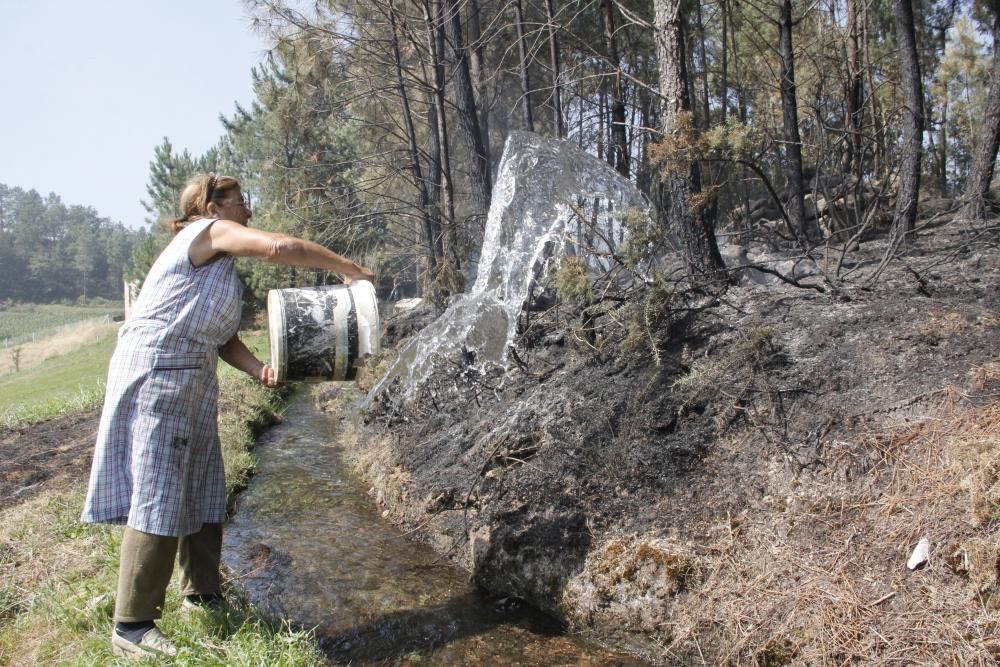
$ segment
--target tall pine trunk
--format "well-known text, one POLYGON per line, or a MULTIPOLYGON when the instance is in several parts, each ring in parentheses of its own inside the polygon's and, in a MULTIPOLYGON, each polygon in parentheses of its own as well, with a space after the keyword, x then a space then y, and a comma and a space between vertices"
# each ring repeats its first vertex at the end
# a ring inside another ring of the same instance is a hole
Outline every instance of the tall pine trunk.
POLYGON ((482 33, 480 23, 480 10, 478 0, 468 0, 469 24, 469 57, 470 75, 472 79, 476 105, 479 113, 479 121, 481 137, 481 142, 489 171, 492 176, 492 165, 489 126, 489 120, 490 104, 487 98, 485 67, 483 51, 482 33))
POLYGON ((411 114, 409 99, 402 73, 402 65, 395 11, 391 4, 388 9, 391 28, 391 46, 396 77, 396 83, 407 139, 410 169, 418 195, 418 202, 426 245, 426 255, 428 268, 435 268, 442 254, 440 228, 437 217, 433 214, 426 182, 422 172, 417 144, 416 133, 411 114))
POLYGON ((523 130, 534 132, 533 113, 530 95, 530 86, 528 54, 524 29, 524 18, 521 0, 514 0, 513 5, 515 16, 515 25, 519 59, 519 72, 522 97, 521 102, 523 125, 523 130))
POLYGON ((698 42, 699 50, 699 57, 701 64, 701 72, 703 115, 701 127, 706 128, 711 126, 710 96, 709 93, 709 78, 706 42, 706 32, 703 19, 702 6, 703 2, 696 2, 696 19, 699 38, 698 42))
POLYGON ((862 142, 863 96, 863 76, 859 45, 860 33, 858 3, 862 0, 847 0, 847 68, 845 128, 843 168, 844 172, 860 179, 863 167, 862 142))
POLYGON ((785 160, 784 170, 787 180, 788 201, 786 207, 793 234, 804 244, 808 243, 814 236, 806 219, 804 200, 805 189, 803 179, 802 145, 798 125, 797 106, 792 35, 793 24, 791 0, 782 0, 779 17, 780 86, 783 117, 783 133, 785 160))
POLYGON ((964 195, 965 202, 962 215, 970 219, 982 219, 987 211, 987 197, 993 176, 997 154, 1000 147, 1000 46, 996 41, 1000 36, 1000 9, 996 9, 994 19, 994 53, 989 92, 985 111, 964 195))
MULTIPOLYGON (((700 192, 700 173, 697 162, 692 161, 683 169, 670 169, 663 180, 657 196, 661 215, 666 224, 676 228, 684 242, 686 259, 693 278, 698 281, 720 285, 727 282, 725 267, 718 249, 714 231, 714 221, 705 216, 705 206, 692 206, 692 196, 700 192)), ((668 140, 685 131, 690 123, 690 105, 683 25, 680 13, 681 0, 654 0, 655 45, 659 71, 659 85, 661 97, 661 119, 663 134, 668 140)))
POLYGON ((461 289, 458 270, 460 266, 454 211, 454 200, 450 162, 450 148, 444 97, 445 75, 443 58, 445 47, 440 0, 430 0, 423 5, 432 79, 428 93, 428 110, 427 114, 430 167, 428 177, 432 206, 436 204, 438 218, 440 222, 442 252, 434 279, 435 288, 445 297, 461 289))
MULTIPOLYGON (((941 99, 939 100, 940 112, 939 128, 935 163, 937 184, 940 196, 946 197, 949 190, 947 172, 947 163, 948 151, 947 147, 948 137, 947 127, 948 123, 948 87, 943 85, 941 99)), ((938 46, 940 53, 944 55, 947 44, 947 25, 942 25, 938 30, 938 46)), ((996 64, 994 55, 994 69, 996 64)))
POLYGON ((427 166, 426 189, 428 202, 427 207, 433 228, 436 230, 435 243, 438 252, 435 267, 440 270, 445 259, 444 240, 444 229, 447 224, 442 215, 443 207, 442 198, 443 172, 441 162, 441 130, 439 126, 438 113, 433 91, 429 89, 426 91, 427 157, 427 166))
POLYGON ((612 71, 609 146, 609 157, 613 155, 613 160, 609 159, 617 171, 627 178, 629 174, 629 161, 627 153, 627 143, 625 111, 620 57, 615 32, 615 12, 612 0, 601 0, 601 14, 605 54, 612 71))
POLYGON ((430 32, 431 44, 432 70, 434 74, 433 91, 437 114, 438 137, 440 153, 443 223, 445 258, 450 261, 458 259, 455 243, 454 223, 455 219, 454 202, 453 173, 451 167, 451 154, 446 109, 445 86, 445 42, 443 22, 442 0, 430 0, 428 28, 430 32))
POLYGON ((482 144, 482 138, 466 47, 464 42, 458 7, 453 0, 442 0, 443 16, 454 57, 454 85, 459 123, 469 151, 471 195, 473 215, 480 224, 484 224, 490 207, 491 191, 491 177, 485 149, 482 144))
MULTIPOLYGON (((875 95, 869 95, 872 128, 872 172, 879 178, 884 178, 887 174, 885 163, 885 158, 887 151, 887 136, 884 112, 879 101, 879 97, 875 95)), ((870 46, 872 40, 870 32, 871 20, 871 12, 870 3, 864 2, 861 8, 861 20, 862 36, 861 41, 864 75, 867 81, 867 90, 872 91, 877 90, 875 75, 875 64, 872 57, 870 46)))
POLYGON ((721 18, 721 67, 719 83, 720 115, 721 124, 725 125, 727 121, 728 110, 729 82, 728 78, 729 74, 728 67, 728 39, 727 39, 729 10, 727 0, 722 0, 720 4, 721 18))
POLYGON ((902 156, 893 225, 894 238, 905 239, 911 237, 915 229, 921 173, 922 140, 924 116, 922 82, 916 45, 912 0, 893 0, 893 10, 899 50, 900 68, 905 106, 902 128, 903 134, 902 156))
POLYGON ((565 135, 562 111, 562 99, 560 80, 561 74, 559 56, 559 46, 557 34, 558 27, 555 22, 554 0, 545 0, 545 4, 550 58, 550 67, 552 72, 553 98, 553 128, 556 138, 561 138, 565 135))

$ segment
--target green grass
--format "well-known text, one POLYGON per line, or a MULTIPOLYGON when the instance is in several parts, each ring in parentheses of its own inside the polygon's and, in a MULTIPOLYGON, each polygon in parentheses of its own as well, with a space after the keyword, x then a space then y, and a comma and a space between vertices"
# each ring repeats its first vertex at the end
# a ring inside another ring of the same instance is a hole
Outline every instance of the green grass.
MULTIPOLYGON (((100 406, 103 400, 108 365, 116 343, 114 335, 105 339, 67 354, 48 359, 30 369, 0 376, 0 427, 19 427, 61 415, 85 410, 100 406)), ((258 331, 241 334, 241 338, 259 358, 266 360, 268 355, 267 333, 258 331)), ((219 368, 220 378, 239 378, 244 375, 220 361, 219 368)), ((252 439, 254 428, 248 427, 247 436, 252 439)))
MULTIPOLYGON (((0 544, 8 541, 19 560, 15 565, 0 563, 0 583, 0 600, 6 601, 7 614, 0 615, 0 665, 119 665, 134 664, 112 656, 109 639, 113 624, 114 596, 122 529, 117 527, 86 525, 77 521, 84 494, 80 491, 42 497, 3 515, 4 524, 0 529, 0 544)), ((325 664, 311 632, 290 628, 285 622, 266 619, 229 583, 224 590, 230 607, 225 611, 181 612, 176 576, 169 590, 160 627, 176 644, 180 653, 170 664, 199 666, 238 665, 316 666, 325 664)), ((151 659, 143 664, 160 664, 151 659)))
MULTIPOLYGON (((0 513, 0 665, 116 665, 135 664, 114 658, 109 645, 122 528, 81 524, 78 519, 84 496, 83 485, 71 492, 50 492, 0 513)), ((231 604, 227 612, 201 611, 182 614, 176 580, 169 590, 161 627, 175 642, 180 653, 170 664, 200 666, 238 665, 317 666, 326 664, 312 634, 263 617, 235 588, 227 584, 226 595, 231 604)), ((276 420, 288 392, 267 390, 243 374, 220 363, 220 435, 227 472, 227 486, 231 494, 244 485, 252 472, 254 436, 263 426, 276 420)), ((251 334, 244 339, 259 357, 266 354, 266 336, 251 334)))
POLYGON ((78 321, 108 316, 113 317, 122 313, 122 306, 118 305, 55 305, 22 304, 24 305, 0 306, 0 346, 6 347, 43 337, 60 327, 78 321))
POLYGON ((94 344, 80 348, 70 353, 48 359, 35 366, 19 372, 0 376, 0 427, 21 426, 63 414, 89 409, 101 405, 109 361, 115 347, 116 337, 110 336, 94 344))

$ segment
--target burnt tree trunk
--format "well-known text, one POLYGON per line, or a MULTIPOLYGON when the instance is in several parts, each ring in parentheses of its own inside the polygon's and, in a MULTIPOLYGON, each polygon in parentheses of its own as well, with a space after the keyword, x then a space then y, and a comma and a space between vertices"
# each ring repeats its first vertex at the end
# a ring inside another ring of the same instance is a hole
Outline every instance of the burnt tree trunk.
POLYGON ((638 88, 639 125, 642 129, 639 133, 639 144, 636 179, 636 186, 642 193, 650 193, 653 176, 650 168, 648 154, 648 146, 650 139, 650 132, 645 128, 650 128, 653 122, 652 103, 652 97, 646 87, 638 88))
POLYGON ((728 41, 727 37, 728 27, 728 2, 723 0, 720 4, 721 18, 721 66, 719 87, 720 109, 720 119, 722 126, 727 123, 729 91, 728 72, 728 41))
POLYGON ((553 98, 552 102, 553 110, 553 128, 556 138, 561 139, 565 134, 563 121, 560 79, 561 73, 559 57, 559 46, 557 34, 558 27, 555 22, 554 0, 545 0, 545 4, 550 58, 550 65, 552 72, 553 98))
MULTIPOLYGON (((717 285, 725 284, 728 280, 714 233, 714 222, 705 213, 705 207, 691 201, 693 196, 700 193, 700 173, 697 162, 691 161, 681 167, 669 167, 658 190, 657 196, 660 212, 665 224, 676 227, 684 243, 686 260, 693 279, 717 285)), ((659 71, 659 85, 661 97, 661 119, 663 134, 667 140, 682 133, 690 123, 691 110, 688 89, 683 27, 680 11, 681 0, 654 0, 655 45, 659 71)))
POLYGON ((797 106, 792 35, 793 24, 791 0, 782 0, 779 13, 780 88, 783 117, 783 137, 788 199, 786 209, 793 233, 801 244, 807 244, 816 234, 812 233, 806 219, 804 200, 805 189, 803 179, 802 147, 798 124, 797 106))
POLYGON ((602 80, 598 92, 598 133, 596 150, 598 159, 605 159, 613 168, 614 164, 612 150, 605 150, 607 133, 605 127, 607 103, 606 85, 602 77, 602 80))
POLYGON ((523 129, 533 133, 534 129, 530 91, 530 81, 528 67, 528 55, 524 27, 524 20, 521 0, 514 0, 513 5, 515 16, 515 26, 519 57, 519 72, 522 96, 521 102, 523 125, 523 129))
POLYGON ((863 98, 863 74, 859 46, 860 31, 859 27, 858 4, 859 0, 847 0, 847 68, 845 125, 843 171, 860 179, 863 166, 862 143, 863 98))
POLYGON ((427 184, 423 176, 420 162, 415 129, 412 118, 408 95, 402 73, 402 63, 394 8, 389 6, 389 15, 391 30, 391 47, 396 77, 396 83, 407 139, 410 168, 418 194, 418 203, 425 237, 428 267, 432 268, 436 266, 442 254, 440 227, 436 218, 432 213, 430 196, 427 189, 427 184))
POLYGON ((949 99, 947 86, 942 86, 941 111, 941 116, 939 122, 938 140, 936 164, 938 185, 939 192, 942 197, 948 196, 949 188, 948 182, 947 169, 948 152, 947 145, 949 137, 947 129, 948 121, 948 109, 949 99))
MULTIPOLYGON (((942 89, 942 98, 940 102, 940 114, 938 140, 935 163, 937 184, 940 196, 944 197, 948 195, 947 160, 948 152, 947 146, 948 136, 947 128, 948 120, 948 88, 946 84, 942 89)), ((938 46, 943 55, 947 45, 947 35, 948 25, 943 24, 937 28, 938 46)))
POLYGON ((732 0, 725 0, 724 4, 728 9, 729 38, 728 61, 732 62, 731 69, 735 74, 732 82, 728 83, 727 92, 728 96, 728 88, 732 88, 735 96, 736 105, 735 110, 741 123, 745 123, 748 116, 747 102, 745 88, 740 76, 740 55, 738 37, 738 26, 736 10, 737 3, 732 0))
POLYGON ((702 9, 702 2, 696 2, 696 18, 699 37, 698 45, 699 47, 699 58, 701 62, 701 76, 703 109, 702 128, 707 128, 711 126, 710 96, 709 93, 709 76, 706 43, 706 33, 704 25, 702 9))
POLYGON ((442 0, 443 17, 454 57, 454 84, 459 123, 469 151, 471 193, 473 214, 479 224, 484 224, 490 207, 491 191, 491 175, 485 149, 482 144, 482 138, 466 47, 464 43, 458 8, 453 0, 442 0))
POLYGON ((442 193, 443 173, 441 165, 441 148, 440 141, 441 133, 433 91, 427 89, 426 94, 427 109, 426 113, 427 135, 427 164, 426 188, 428 203, 427 208, 436 233, 435 244, 438 250, 437 262, 435 266, 439 267, 445 256, 444 247, 444 227, 445 223, 442 219, 442 193))
POLYGON ((615 32, 615 23, 614 6, 612 0, 601 0, 601 15, 605 54, 612 71, 611 97, 609 135, 609 157, 614 156, 609 161, 619 173, 627 178, 629 174, 629 162, 627 152, 626 122, 620 57, 615 32))
POLYGON ((455 219, 453 177, 450 162, 451 155, 446 110, 445 87, 445 43, 441 0, 430 0, 428 25, 433 76, 433 103, 436 108, 440 170, 442 221, 444 256, 446 261, 454 262, 456 267, 459 265, 454 224, 455 219))
POLYGON ((912 0, 893 0, 893 10, 899 51, 901 78, 906 108, 903 114, 903 135, 902 156, 893 225, 894 238, 905 240, 912 236, 915 228, 921 171, 922 137, 924 116, 922 82, 916 44, 912 0))
POLYGON ((972 165, 964 194, 965 203, 963 209, 963 216, 972 219, 982 219, 987 211, 987 198, 991 182, 993 178, 998 149, 1000 145, 1000 45, 995 41, 1000 35, 1000 8, 995 8, 994 25, 994 52, 989 92, 980 132, 975 149, 972 165))
MULTIPOLYGON (((872 128, 871 132, 872 158, 871 172, 878 178, 883 178, 887 176, 887 170, 885 166, 885 157, 887 149, 887 136, 883 111, 877 95, 870 94, 868 98, 870 105, 871 122, 872 128)), ((861 45, 864 75, 867 83, 867 90, 872 91, 877 90, 876 82, 874 73, 875 69, 870 47, 871 41, 870 27, 871 22, 870 13, 870 3, 864 2, 861 8, 861 28, 862 32, 861 45)))
POLYGON ((480 21, 480 10, 478 0, 468 0, 469 22, 469 57, 470 75, 472 79, 476 105, 479 113, 479 121, 481 137, 481 143, 489 170, 492 176, 492 166, 489 130, 489 116, 490 106, 486 91, 482 36, 480 21))

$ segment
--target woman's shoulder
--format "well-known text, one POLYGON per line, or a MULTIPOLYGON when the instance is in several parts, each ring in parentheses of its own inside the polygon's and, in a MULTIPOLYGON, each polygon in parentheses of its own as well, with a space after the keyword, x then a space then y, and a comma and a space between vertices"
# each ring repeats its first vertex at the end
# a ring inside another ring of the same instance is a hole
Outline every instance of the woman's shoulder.
POLYGON ((189 238, 193 238, 217 221, 217 218, 201 218, 189 223, 178 233, 178 237, 185 235, 189 238))

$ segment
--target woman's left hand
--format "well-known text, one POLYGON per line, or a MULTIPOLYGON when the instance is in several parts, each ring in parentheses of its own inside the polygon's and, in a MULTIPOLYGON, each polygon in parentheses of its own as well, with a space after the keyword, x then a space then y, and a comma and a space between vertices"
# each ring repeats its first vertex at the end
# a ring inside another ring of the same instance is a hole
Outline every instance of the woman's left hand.
POLYGON ((266 363, 262 365, 258 379, 265 386, 271 388, 277 387, 279 383, 277 379, 277 374, 275 369, 266 363))

